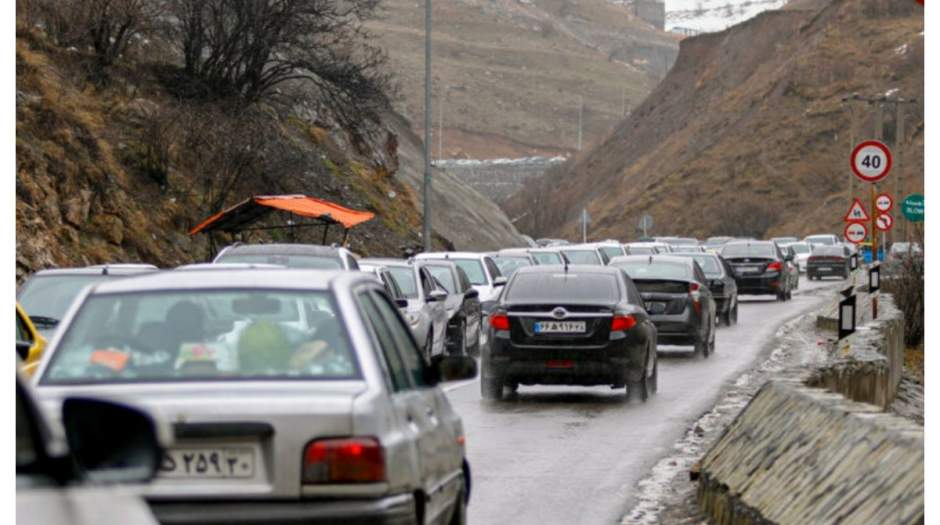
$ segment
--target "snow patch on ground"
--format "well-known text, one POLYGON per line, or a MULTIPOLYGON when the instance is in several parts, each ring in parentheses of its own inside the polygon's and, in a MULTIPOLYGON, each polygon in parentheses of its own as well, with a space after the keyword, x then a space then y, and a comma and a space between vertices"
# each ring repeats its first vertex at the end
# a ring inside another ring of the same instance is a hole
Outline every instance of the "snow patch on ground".
POLYGON ((690 426, 684 437, 674 444, 672 454, 662 459, 653 467, 650 475, 638 483, 637 504, 621 518, 621 525, 653 525, 661 523, 697 523, 701 522, 694 499, 696 484, 690 481, 688 475, 690 469, 702 456, 706 450, 719 436, 721 432, 747 404, 755 393, 764 382, 779 371, 796 364, 823 363, 826 357, 825 342, 818 339, 815 327, 815 314, 810 312, 780 326, 775 335, 776 346, 764 361, 739 377, 719 401, 715 407, 690 426))
POLYGON ((703 33, 720 31, 754 17, 763 11, 782 8, 788 0, 666 0, 665 6, 666 14, 665 30, 690 33, 703 33))

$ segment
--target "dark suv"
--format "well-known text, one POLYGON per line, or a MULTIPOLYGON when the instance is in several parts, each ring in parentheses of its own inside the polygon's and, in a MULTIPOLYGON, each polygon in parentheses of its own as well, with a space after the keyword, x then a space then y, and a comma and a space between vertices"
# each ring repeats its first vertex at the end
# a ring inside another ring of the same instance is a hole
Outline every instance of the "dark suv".
POLYGON ((792 298, 790 266, 785 263, 793 259, 788 255, 784 255, 778 245, 771 241, 732 241, 723 246, 720 253, 734 270, 739 295, 775 295, 779 301, 784 301, 792 298))
POLYGON ((491 343, 483 352, 481 372, 481 388, 483 399, 500 400, 505 386, 514 391, 519 385, 549 384, 626 386, 628 397, 638 397, 644 400, 657 389, 657 331, 643 307, 640 294, 627 275, 618 269, 600 266, 533 266, 521 268, 514 273, 490 318, 492 333, 491 343))

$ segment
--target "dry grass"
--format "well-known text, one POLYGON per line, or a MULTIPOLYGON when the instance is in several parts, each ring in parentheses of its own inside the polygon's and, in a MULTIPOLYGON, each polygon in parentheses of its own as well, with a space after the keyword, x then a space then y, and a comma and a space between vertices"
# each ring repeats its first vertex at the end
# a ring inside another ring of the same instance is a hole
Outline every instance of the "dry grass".
POLYGON ((904 366, 910 373, 910 375, 922 384, 924 383, 924 375, 925 371, 924 358, 924 345, 922 344, 915 348, 907 348, 905 351, 905 357, 904 366))

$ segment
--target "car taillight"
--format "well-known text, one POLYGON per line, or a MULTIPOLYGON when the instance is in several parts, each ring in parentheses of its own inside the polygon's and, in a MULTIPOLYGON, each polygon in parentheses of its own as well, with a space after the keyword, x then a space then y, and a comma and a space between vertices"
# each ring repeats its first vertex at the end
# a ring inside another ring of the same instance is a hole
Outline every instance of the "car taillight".
POLYGON ((612 318, 610 331, 625 331, 630 329, 636 325, 636 319, 631 315, 616 315, 612 318))
POLYGON ((689 294, 692 299, 694 308, 697 314, 701 314, 700 288, 700 284, 696 282, 692 282, 689 286, 689 294))
POLYGON ((490 317, 490 324, 495 330, 506 331, 510 330, 510 324, 508 316, 504 314, 491 314, 490 317))
POLYGON ((386 475, 383 449, 377 439, 369 437, 356 437, 352 438, 322 439, 310 443, 306 448, 303 459, 302 482, 307 484, 318 483, 368 483, 385 481, 386 475))
POLYGON ((782 264, 780 261, 776 261, 771 263, 767 266, 767 270, 770 271, 778 271, 776 272, 782 271, 782 264))

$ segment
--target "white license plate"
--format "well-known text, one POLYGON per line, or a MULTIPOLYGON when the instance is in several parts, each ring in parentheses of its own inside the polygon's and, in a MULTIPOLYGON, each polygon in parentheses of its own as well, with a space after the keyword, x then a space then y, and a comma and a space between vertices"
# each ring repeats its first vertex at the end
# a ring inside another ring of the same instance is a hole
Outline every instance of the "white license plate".
POLYGON ((760 268, 758 267, 746 267, 742 269, 742 273, 756 274, 761 272, 760 268))
POLYGON ((582 333, 586 332, 586 321, 543 321, 541 322, 535 322, 534 329, 536 334, 555 333, 582 333))
POLYGON ((249 478, 254 476, 255 451, 251 448, 233 447, 212 447, 210 448, 177 448, 166 450, 158 476, 166 478, 249 478))

